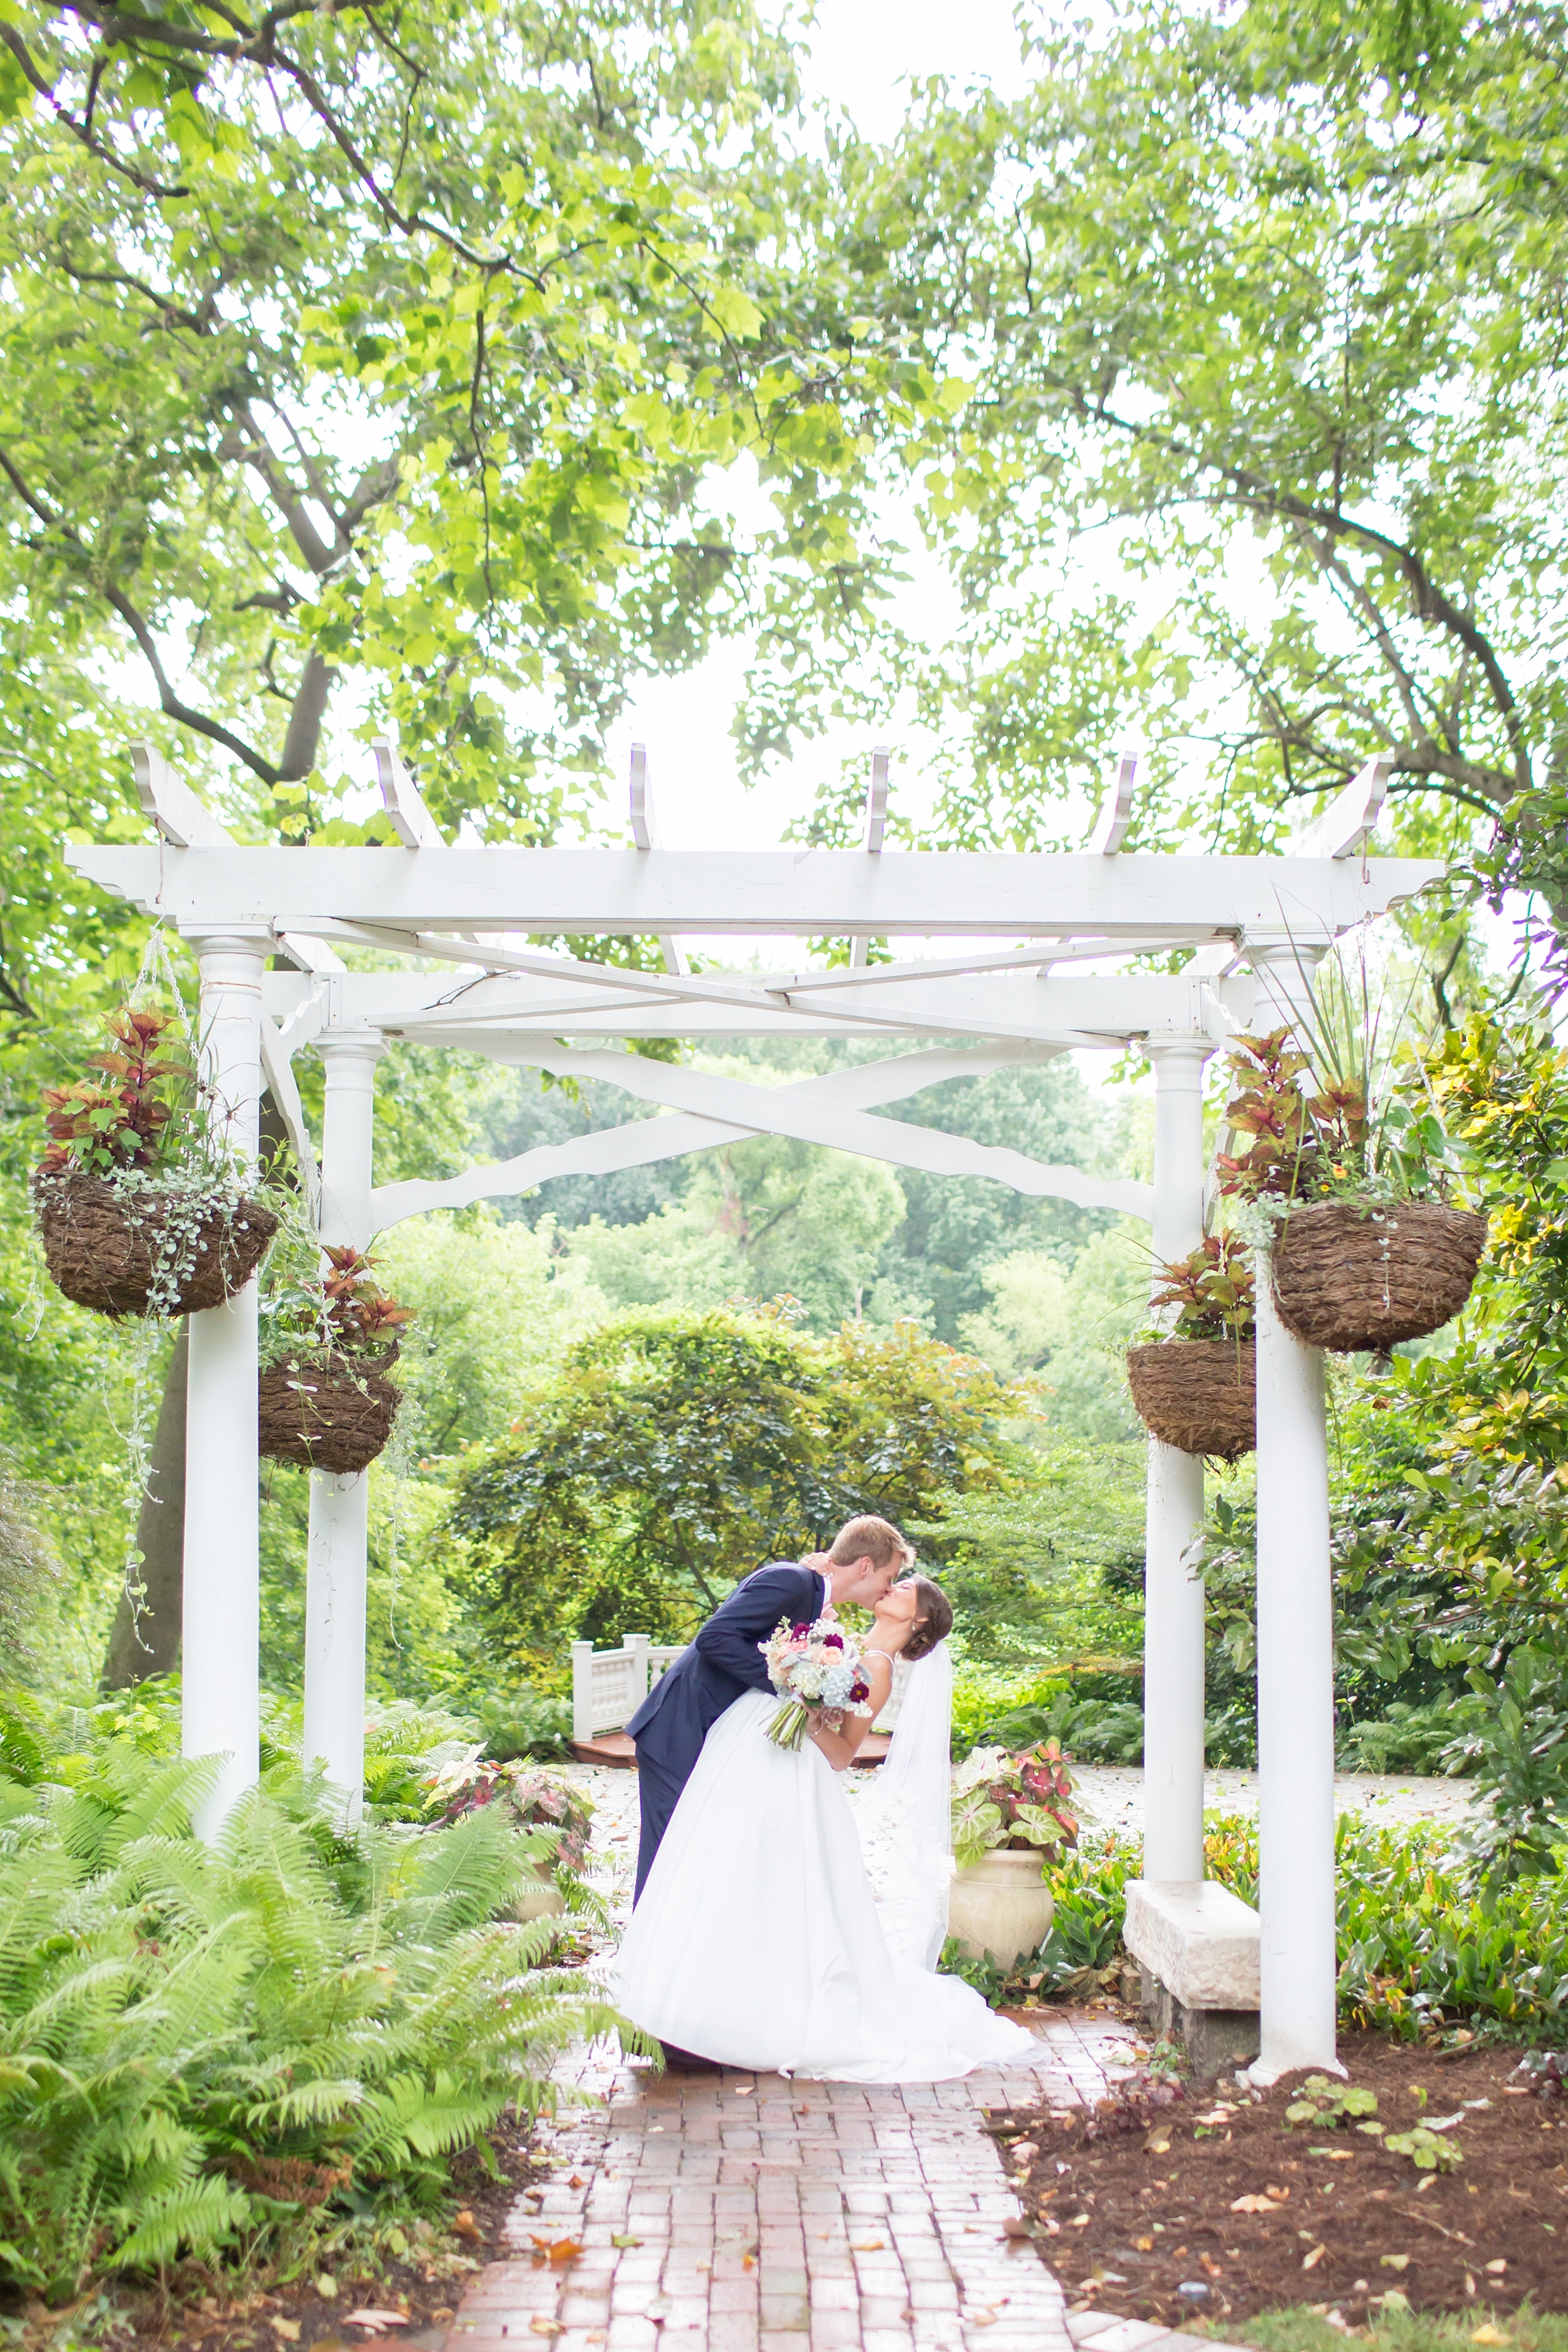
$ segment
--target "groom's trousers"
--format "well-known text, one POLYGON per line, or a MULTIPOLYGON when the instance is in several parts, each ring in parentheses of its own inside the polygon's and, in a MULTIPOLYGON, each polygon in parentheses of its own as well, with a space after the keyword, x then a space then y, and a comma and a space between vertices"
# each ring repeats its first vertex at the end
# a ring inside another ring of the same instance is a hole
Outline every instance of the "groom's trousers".
POLYGON ((634 1902, 640 1897, 656 1853, 682 1792, 688 1772, 670 1772, 639 1748, 637 1772, 640 1831, 634 1902))

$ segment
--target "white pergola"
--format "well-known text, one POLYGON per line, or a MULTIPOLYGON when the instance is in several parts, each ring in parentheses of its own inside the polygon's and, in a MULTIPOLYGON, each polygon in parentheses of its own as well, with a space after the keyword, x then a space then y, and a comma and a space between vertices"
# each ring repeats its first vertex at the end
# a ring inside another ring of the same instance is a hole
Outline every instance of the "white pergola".
MULTIPOLYGON (((1234 1029, 1292 1019, 1308 974, 1335 937, 1440 878, 1440 863, 1366 857, 1388 773, 1377 761, 1342 793, 1289 856, 1125 856, 1134 763, 1122 761, 1087 852, 1069 856, 883 852, 888 755, 876 754, 861 849, 669 852, 658 847, 641 750, 633 758, 629 849, 449 848, 390 744, 380 743, 380 782, 400 848, 242 846, 145 746, 135 768, 156 846, 72 846, 64 854, 82 877, 179 928, 199 958, 204 1053, 242 1151, 254 1155, 264 1083, 288 1122, 323 1242, 360 1245, 405 1216, 773 1134, 1148 1219, 1156 1259, 1184 1255, 1203 1236, 1203 1066, 1234 1029), (663 1113, 440 1181, 374 1187, 373 1073, 388 1038, 399 1037, 618 1087, 663 1113), (1107 1180, 876 1113, 938 1082, 1137 1041, 1157 1084, 1153 1185, 1107 1180), (883 1039, 886 1055, 786 1086, 750 1084, 638 1056, 626 1040, 763 1035, 883 1039), (852 964, 690 973, 679 940, 739 934, 773 942, 850 936, 852 964), (531 938, 607 934, 658 938, 664 971, 621 970, 528 945, 531 938), (308 1043, 326 1066, 325 1114, 319 1164, 289 1065, 308 1043), (1108 962, 1180 949, 1196 950, 1177 976, 1103 970, 1108 962), (418 970, 349 971, 332 942, 396 952, 418 970), (871 939, 921 940, 920 957, 870 965, 871 939)), ((1335 2060, 1331 1613, 1322 1360, 1283 1330, 1258 1280, 1258 1657, 1262 2074, 1335 2060)), ((184 1753, 226 1757, 202 1828, 211 1834, 259 1770, 256 1284, 226 1306, 191 1317, 183 1643, 184 1753)), ((1203 1521, 1203 1463, 1150 1441, 1145 1677, 1145 1878, 1181 1885, 1204 1878, 1204 1595, 1183 1559, 1203 1521)), ((355 1809, 363 1780, 367 1478, 311 1474, 305 1675, 305 1749, 355 1809)))

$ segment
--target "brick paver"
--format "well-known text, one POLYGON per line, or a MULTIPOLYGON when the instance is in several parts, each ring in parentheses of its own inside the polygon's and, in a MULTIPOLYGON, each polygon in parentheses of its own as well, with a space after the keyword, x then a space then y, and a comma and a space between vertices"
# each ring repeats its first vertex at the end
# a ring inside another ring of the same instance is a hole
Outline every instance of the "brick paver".
POLYGON ((1100 2020, 1054 2018, 1039 2027, 1035 2062, 942 2084, 867 2086, 796 2082, 775 2075, 661 2074, 600 2046, 574 2061, 562 2087, 595 2104, 563 2110, 547 2137, 554 2178, 519 2201, 506 2230, 512 2258, 487 2265, 465 2297, 451 2336, 451 2352, 517 2352, 521 2343, 552 2341, 557 2352, 1146 2352, 1165 2332, 1098 2312, 1067 2312, 1062 2288, 1027 2241, 1007 2238, 1003 2225, 1019 2210, 979 2111, 1030 2096, 1069 2106, 1096 2099, 1128 2061, 1123 2035, 1100 2020))

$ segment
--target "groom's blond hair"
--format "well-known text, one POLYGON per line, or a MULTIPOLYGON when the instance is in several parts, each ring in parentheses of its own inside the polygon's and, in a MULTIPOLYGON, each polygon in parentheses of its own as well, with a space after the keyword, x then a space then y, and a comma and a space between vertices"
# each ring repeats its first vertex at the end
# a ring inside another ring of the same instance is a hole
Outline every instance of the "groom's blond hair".
POLYGON ((838 1531, 827 1557, 836 1566, 845 1566, 868 1556, 876 1568, 882 1569, 893 1562, 906 1563, 914 1558, 914 1549, 891 1523, 872 1514, 853 1517, 838 1531))

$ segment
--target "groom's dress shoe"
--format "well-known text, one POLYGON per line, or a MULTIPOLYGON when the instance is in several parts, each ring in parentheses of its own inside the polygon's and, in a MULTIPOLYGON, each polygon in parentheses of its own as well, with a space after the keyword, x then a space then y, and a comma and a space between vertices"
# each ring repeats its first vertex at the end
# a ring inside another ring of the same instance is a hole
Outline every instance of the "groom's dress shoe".
POLYGON ((721 2063, 663 2042, 661 2046, 667 2070, 681 2072, 721 2072, 721 2063))

